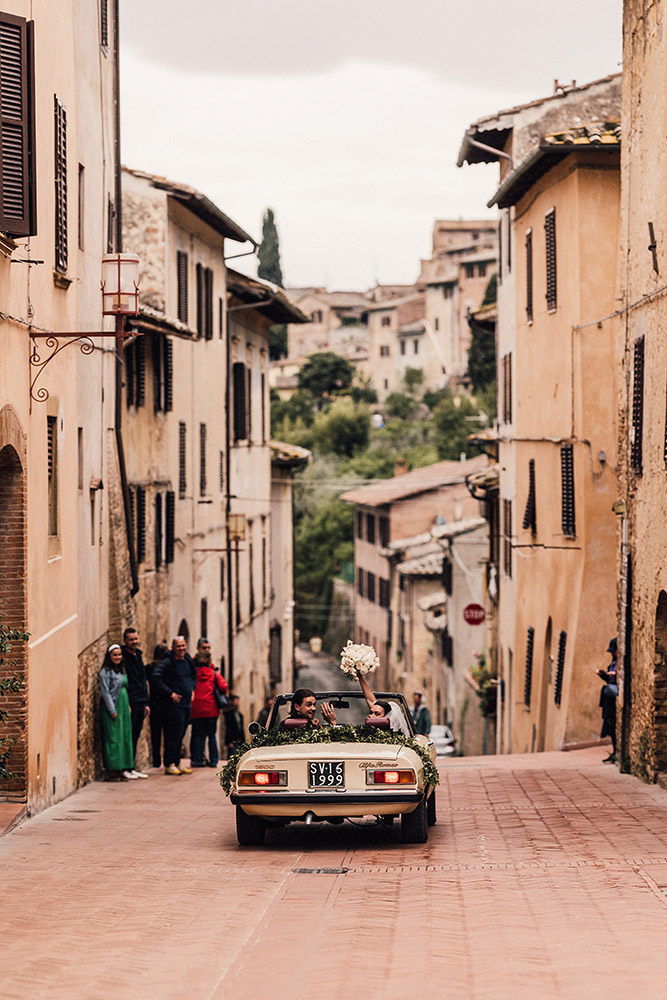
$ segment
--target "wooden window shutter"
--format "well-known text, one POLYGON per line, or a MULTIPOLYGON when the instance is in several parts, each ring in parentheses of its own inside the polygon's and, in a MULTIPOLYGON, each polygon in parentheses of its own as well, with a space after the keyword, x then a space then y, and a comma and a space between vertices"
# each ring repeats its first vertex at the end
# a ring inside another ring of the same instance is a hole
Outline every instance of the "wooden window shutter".
POLYGON ((185 422, 179 422, 179 454, 178 458, 179 464, 179 498, 185 498, 187 486, 186 465, 186 426, 185 422))
POLYGON ((381 578, 379 580, 379 603, 382 608, 389 608, 390 602, 390 584, 388 580, 381 578))
POLYGON ((204 281, 203 268, 201 264, 197 262, 196 269, 196 325, 197 337, 201 338, 204 332, 204 281))
POLYGON ((573 458, 573 444, 561 446, 561 476, 562 498, 562 532, 569 537, 575 537, 576 533, 574 477, 573 458))
POLYGON ((136 492, 136 528, 137 550, 137 562, 140 563, 144 562, 146 554, 146 490, 142 487, 137 485, 136 492))
POLYGON ((245 440, 247 436, 246 381, 246 368, 244 362, 234 362, 232 371, 233 393, 233 415, 234 437, 236 441, 241 440, 245 440))
POLYGON ((202 598, 200 602, 200 634, 202 637, 206 637, 208 633, 208 605, 207 598, 202 598))
POLYGON ((165 493, 165 518, 166 522, 165 529, 165 562, 170 565, 174 560, 175 532, 175 492, 170 490, 165 493))
POLYGON ((375 602, 376 596, 376 586, 375 588, 376 579, 375 574, 369 571, 366 575, 367 581, 367 597, 370 602, 375 602))
MULTIPOLYGON (((507 269, 508 273, 511 273, 512 267, 512 227, 511 208, 507 213, 506 219, 507 223, 507 269)), ((483 265, 479 265, 479 275, 483 277, 482 270, 483 265)))
POLYGON ((632 468, 636 473, 641 474, 643 465, 643 405, 644 383, 645 339, 643 336, 636 339, 634 343, 634 360, 633 383, 630 463, 632 468))
POLYGON ((136 526, 136 511, 135 488, 131 486, 128 487, 128 492, 130 511, 130 523, 132 535, 134 534, 136 526))
POLYGON ((252 439, 252 368, 247 365, 247 387, 246 410, 246 419, 247 431, 246 436, 249 441, 252 439))
POLYGON ((503 503, 503 564, 506 577, 512 577, 512 501, 504 498, 503 503))
POLYGON ((163 344, 164 374, 164 411, 171 412, 173 408, 173 342, 169 339, 164 339, 163 344))
POLYGON ((115 237, 115 207, 114 202, 109 194, 107 204, 107 230, 106 253, 114 253, 115 237))
POLYGON ((104 48, 108 48, 108 0, 100 0, 100 45, 104 48))
POLYGON ((262 372, 260 382, 261 404, 261 440, 262 444, 266 444, 266 411, 267 395, 266 376, 264 372, 262 372))
POLYGON ((255 612, 255 596, 254 573, 254 545, 252 539, 252 522, 248 522, 249 539, 248 548, 248 571, 249 593, 249 613, 252 618, 255 612))
POLYGON ((159 569, 162 564, 163 540, 163 502, 161 493, 156 492, 155 497, 155 569, 159 569))
POLYGON ((527 501, 522 525, 524 530, 530 530, 532 534, 536 534, 536 504, 535 481, 535 459, 529 459, 529 483, 527 501))
POLYGON ((366 538, 369 544, 375 544, 376 532, 375 533, 376 522, 375 515, 368 513, 366 520, 366 538))
POLYGON ((179 321, 187 325, 189 308, 188 297, 188 254, 181 251, 177 251, 177 313, 179 321))
POLYGON ((503 220, 501 215, 498 222, 498 283, 502 284, 503 266, 503 255, 502 251, 503 247, 503 220))
POLYGON ((528 230, 526 234, 525 247, 526 285, 526 318, 529 323, 533 322, 534 315, 533 310, 533 251, 532 230, 528 230))
POLYGON ((68 228, 67 205, 67 118, 65 108, 58 98, 54 95, 55 146, 55 270, 63 273, 67 271, 68 263, 68 228))
POLYGON ((502 361, 503 393, 503 422, 507 424, 511 424, 513 419, 512 400, 513 385, 512 372, 512 354, 511 352, 503 356, 502 361))
POLYGON ((204 272, 205 286, 205 339, 210 341, 213 337, 213 270, 207 267, 204 272))
POLYGON ((35 172, 34 48, 33 22, 0 11, 0 230, 14 236, 36 235, 35 172))
POLYGON ((157 413, 163 410, 163 397, 164 393, 163 376, 163 348, 164 340, 162 336, 155 333, 151 335, 151 348, 153 383, 153 403, 154 412, 157 413))
POLYGON ((358 568, 357 573, 357 589, 359 596, 364 596, 364 571, 362 568, 358 568))
POLYGON ((218 300, 218 309, 219 335, 220 340, 223 338, 224 324, 224 306, 223 299, 221 296, 218 300))
POLYGON ((357 509, 356 514, 356 537, 361 540, 363 540, 363 513, 357 509))
POLYGON ((224 601, 225 597, 226 585, 226 567, 224 558, 220 558, 220 602, 224 601))
POLYGON ((200 443, 200 471, 199 488, 200 496, 206 496, 207 488, 207 467, 206 463, 207 443, 207 425, 204 423, 200 423, 199 433, 200 443))
POLYGON ((534 648, 534 627, 529 627, 527 631, 525 671, 524 690, 524 703, 525 707, 530 708, 531 701, 532 687, 533 656, 534 648))
POLYGON ((557 308, 557 266, 556 243, 556 223, 555 208, 546 214, 544 226, 545 230, 546 288, 547 307, 550 312, 557 308))
POLYGON ((55 537, 58 533, 58 461, 57 438, 57 416, 47 416, 47 480, 48 502, 48 534, 55 537))
POLYGON ((135 405, 135 358, 134 343, 126 346, 124 351, 125 373, 126 401, 128 407, 135 405))
POLYGON ((567 635, 566 631, 561 631, 559 638, 556 677, 554 691, 554 700, 556 705, 560 706, 561 704, 563 681, 566 649, 567 635))
POLYGON ((136 382, 135 399, 137 407, 145 405, 146 389, 146 359, 145 336, 138 336, 135 342, 135 364, 136 382))

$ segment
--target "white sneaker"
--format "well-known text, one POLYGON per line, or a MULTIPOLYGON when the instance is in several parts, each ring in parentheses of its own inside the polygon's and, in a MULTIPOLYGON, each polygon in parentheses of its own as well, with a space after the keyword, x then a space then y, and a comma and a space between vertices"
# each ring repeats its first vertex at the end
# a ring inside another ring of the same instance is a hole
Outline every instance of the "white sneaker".
POLYGON ((126 779, 131 780, 135 780, 138 778, 138 774, 133 771, 123 771, 123 777, 126 779))
POLYGON ((149 776, 146 773, 140 772, 135 769, 134 769, 129 773, 135 778, 141 779, 145 779, 149 776))

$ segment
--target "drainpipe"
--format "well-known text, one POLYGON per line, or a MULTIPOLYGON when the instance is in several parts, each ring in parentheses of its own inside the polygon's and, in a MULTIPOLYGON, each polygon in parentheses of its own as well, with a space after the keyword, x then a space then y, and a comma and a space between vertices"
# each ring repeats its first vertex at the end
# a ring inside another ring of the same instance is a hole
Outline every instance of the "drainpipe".
MULTIPOLYGON (((122 433, 122 396, 123 370, 122 337, 118 336, 116 342, 115 387, 115 405, 114 428, 123 501, 126 535, 130 565, 131 583, 130 595, 134 596, 139 590, 138 572, 132 527, 130 500, 125 461, 122 433)), ((120 85, 119 0, 114 0, 113 16, 114 20, 114 127, 115 179, 115 206, 116 252, 122 252, 122 173, 120 143, 120 85)), ((118 316, 117 321, 117 333, 122 332, 123 316, 118 316)))

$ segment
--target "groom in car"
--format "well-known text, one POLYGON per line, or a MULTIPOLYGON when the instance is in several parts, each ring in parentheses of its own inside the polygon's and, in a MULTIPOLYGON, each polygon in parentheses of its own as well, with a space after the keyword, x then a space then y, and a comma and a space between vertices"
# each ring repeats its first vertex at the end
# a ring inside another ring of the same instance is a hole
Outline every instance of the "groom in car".
MULTIPOLYGON (((322 728, 322 724, 315 717, 317 706, 316 694, 310 689, 303 688, 295 691, 293 695, 290 714, 280 725, 281 730, 293 728, 285 724, 290 720, 305 720, 308 728, 322 728)), ((321 707, 322 715, 326 724, 331 725, 336 725, 336 714, 331 702, 322 702, 321 707)))

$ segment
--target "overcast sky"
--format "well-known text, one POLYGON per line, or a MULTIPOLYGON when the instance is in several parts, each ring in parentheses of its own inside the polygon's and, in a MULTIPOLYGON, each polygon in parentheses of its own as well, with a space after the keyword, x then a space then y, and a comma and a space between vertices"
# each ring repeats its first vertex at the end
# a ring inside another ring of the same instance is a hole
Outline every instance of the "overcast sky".
POLYGON ((622 0, 558 0, 549 11, 541 0, 274 0, 121 0, 123 163, 196 186, 258 240, 264 208, 273 207, 279 231, 283 274, 287 285, 325 285, 330 289, 363 289, 376 282, 407 283, 417 279, 420 257, 429 256, 435 218, 488 218, 494 214, 485 207, 497 184, 496 166, 455 166, 464 129, 475 119, 512 105, 552 94, 554 80, 587 82, 620 70, 622 0))

